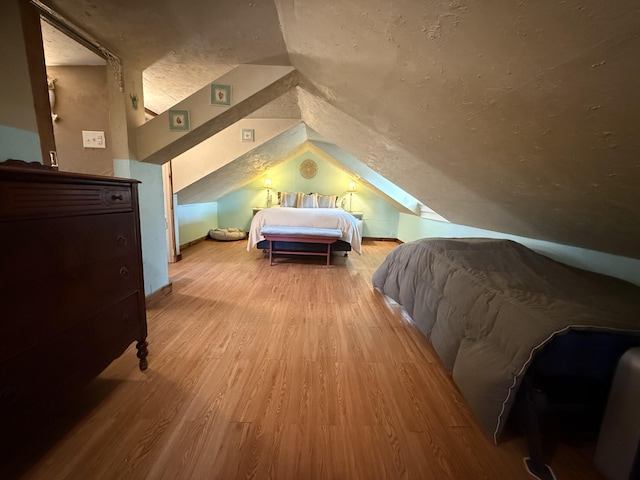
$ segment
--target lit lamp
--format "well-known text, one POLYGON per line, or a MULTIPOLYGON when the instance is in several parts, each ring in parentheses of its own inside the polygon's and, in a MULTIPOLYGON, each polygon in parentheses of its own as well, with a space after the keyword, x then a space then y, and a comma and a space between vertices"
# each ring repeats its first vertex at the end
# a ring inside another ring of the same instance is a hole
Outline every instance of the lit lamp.
POLYGON ((267 208, 271 207, 272 199, 271 195, 270 190, 272 187, 271 180, 266 178, 264 183, 263 188, 267 190, 266 202, 267 208))
POLYGON ((349 185, 348 189, 349 195, 349 212, 352 212, 352 197, 353 193, 357 191, 356 189, 356 185, 354 182, 350 182, 349 185))

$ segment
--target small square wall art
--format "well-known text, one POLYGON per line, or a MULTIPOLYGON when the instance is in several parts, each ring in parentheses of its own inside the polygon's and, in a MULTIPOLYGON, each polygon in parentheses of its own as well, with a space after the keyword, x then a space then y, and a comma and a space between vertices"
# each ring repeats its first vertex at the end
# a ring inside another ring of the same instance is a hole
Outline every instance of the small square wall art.
POLYGON ((169 129, 172 131, 190 131, 189 110, 169 110, 169 129))
POLYGON ((229 85, 211 84, 211 105, 215 105, 228 106, 231 104, 231 86, 229 85))
POLYGON ((242 141, 245 142, 254 142, 254 129, 242 129, 242 141))

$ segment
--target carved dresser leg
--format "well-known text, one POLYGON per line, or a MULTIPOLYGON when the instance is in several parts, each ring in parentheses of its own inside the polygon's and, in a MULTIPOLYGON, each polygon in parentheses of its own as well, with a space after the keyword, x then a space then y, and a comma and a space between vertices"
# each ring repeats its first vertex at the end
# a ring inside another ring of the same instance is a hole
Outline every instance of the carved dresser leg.
POLYGON ((140 370, 143 371, 147 369, 148 363, 146 358, 148 354, 148 348, 147 350, 148 343, 144 340, 137 342, 136 347, 138 351, 136 356, 140 359, 139 366, 140 370))

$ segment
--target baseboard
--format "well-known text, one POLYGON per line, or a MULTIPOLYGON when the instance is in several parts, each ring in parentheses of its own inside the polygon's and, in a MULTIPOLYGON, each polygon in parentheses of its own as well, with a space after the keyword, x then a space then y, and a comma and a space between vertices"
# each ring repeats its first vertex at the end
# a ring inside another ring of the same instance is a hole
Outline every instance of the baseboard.
POLYGON ((405 243, 400 240, 396 238, 390 238, 368 237, 363 237, 362 240, 381 241, 387 241, 394 242, 399 244, 403 243, 405 243))
POLYGON ((145 296, 145 300, 147 308, 160 300, 172 292, 172 284, 171 282, 166 285, 148 295, 145 296))
MULTIPOLYGON (((400 240, 396 238, 392 238, 370 237, 363 237, 362 240, 381 241, 387 241, 394 242, 400 244, 405 243, 400 240)), ((207 239, 208 235, 196 239, 180 246, 180 251, 184 250, 201 242, 207 239)), ((179 254, 177 261, 181 260, 183 254, 179 254)))
POLYGON ((180 249, 181 251, 185 249, 195 245, 201 242, 206 239, 208 235, 204 235, 206 236, 201 237, 181 245, 180 244, 180 249))

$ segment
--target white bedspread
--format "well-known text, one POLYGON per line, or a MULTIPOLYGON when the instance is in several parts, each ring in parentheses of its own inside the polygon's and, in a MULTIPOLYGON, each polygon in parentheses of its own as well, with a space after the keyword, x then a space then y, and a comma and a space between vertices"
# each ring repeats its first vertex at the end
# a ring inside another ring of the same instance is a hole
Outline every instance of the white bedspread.
POLYGON ((352 249, 359 254, 362 254, 361 243, 361 233, 359 232, 357 220, 350 214, 341 209, 333 208, 304 208, 272 207, 257 212, 252 221, 248 237, 247 251, 251 250, 256 244, 264 239, 260 232, 263 226, 297 226, 330 229, 338 229, 342 231, 342 235, 340 239, 351 244, 352 249))

